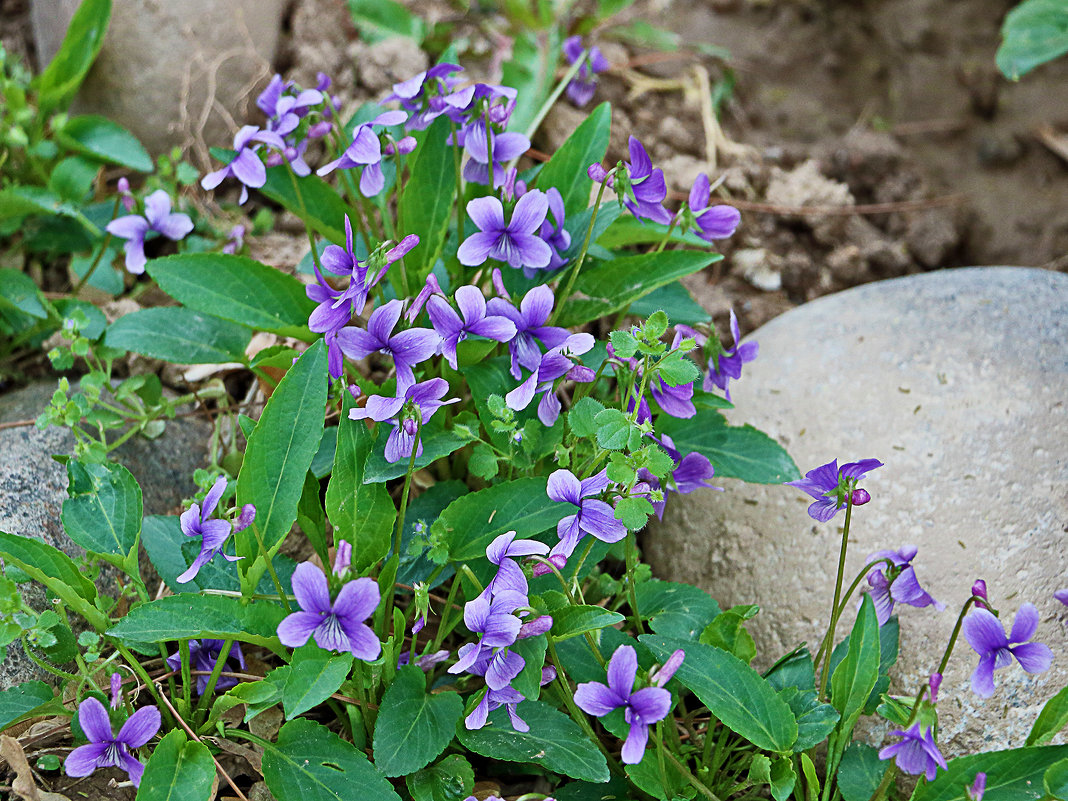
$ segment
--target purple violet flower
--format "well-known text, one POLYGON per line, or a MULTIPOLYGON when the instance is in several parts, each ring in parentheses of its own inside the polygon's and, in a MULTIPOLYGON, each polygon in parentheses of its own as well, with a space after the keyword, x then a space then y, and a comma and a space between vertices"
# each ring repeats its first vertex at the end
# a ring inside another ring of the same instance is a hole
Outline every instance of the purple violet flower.
POLYGON ((536 540, 516 539, 516 531, 510 531, 496 537, 485 550, 488 561, 498 567, 498 571, 487 587, 489 591, 495 593, 507 590, 514 591, 526 597, 528 591, 528 585, 525 574, 513 557, 548 554, 549 546, 536 540))
POLYGON ((702 488, 706 488, 723 491, 723 488, 715 486, 708 481, 714 476, 714 468, 706 456, 697 452, 692 452, 683 456, 675 446, 671 437, 665 434, 658 438, 652 437, 665 451, 675 463, 666 484, 662 485, 660 480, 644 467, 638 471, 638 478, 654 489, 663 489, 663 498, 659 501, 651 501, 658 518, 662 520, 668 494, 674 492, 680 494, 688 494, 702 488))
POLYGON ((121 203, 127 212, 133 213, 136 204, 135 199, 131 191, 128 179, 125 176, 118 179, 117 184, 117 189, 120 195, 121 203))
MULTIPOLYGON (((568 96, 575 105, 580 108, 588 104, 593 97, 597 84, 596 75, 609 69, 609 63, 597 46, 593 46, 585 53, 584 62, 576 75, 568 85, 566 91, 568 96)), ((580 36, 576 35, 565 39, 562 49, 569 62, 573 65, 583 54, 584 49, 580 36)))
POLYGON ((229 232, 227 241, 222 249, 223 254, 235 254, 244 246, 245 225, 237 224, 229 232))
POLYGON ((995 670, 1009 666, 1015 658, 1027 673, 1042 673, 1050 667, 1053 655, 1051 649, 1044 644, 1028 642, 1036 632, 1039 619, 1038 611, 1032 603, 1025 603, 1020 608, 1015 617, 1010 635, 1006 637, 1003 625, 993 613, 986 609, 976 608, 967 615, 963 624, 963 632, 968 642, 981 658, 971 678, 972 691, 984 699, 994 694, 993 674, 995 670))
MULTIPOLYGON (((189 647, 191 669, 202 673, 196 677, 196 692, 199 697, 206 691, 210 673, 215 667, 220 657, 224 641, 216 639, 192 640, 189 647)), ((232 660, 236 663, 230 673, 245 669, 245 660, 239 643, 234 642, 224 662, 223 670, 226 671, 225 662, 232 660)), ((228 689, 237 685, 239 681, 233 677, 220 675, 215 686, 216 691, 228 689)), ((168 656, 166 663, 173 670, 180 670, 181 666, 180 652, 168 656)))
MULTIPOLYGON (((180 526, 184 535, 191 537, 202 536, 201 550, 189 568, 175 579, 179 583, 186 583, 195 578, 201 568, 221 551, 232 530, 231 522, 223 519, 209 519, 219 502, 228 482, 224 476, 219 476, 215 483, 205 496, 202 509, 196 502, 180 516, 180 526)), ((236 561, 242 557, 223 555, 227 561, 236 561)))
POLYGON ((448 143, 465 147, 467 135, 471 132, 474 124, 488 116, 489 122, 502 128, 506 127, 516 103, 517 90, 511 87, 477 83, 455 91, 444 97, 444 101, 449 107, 447 114, 456 124, 461 126, 454 140, 448 143))
POLYGON ((967 789, 968 796, 971 801, 982 801, 985 792, 987 776, 986 772, 977 772, 975 776, 973 784, 967 789))
POLYGON ((1068 589, 1060 589, 1062 590, 1055 591, 1053 595, 1055 599, 1065 606, 1068 606, 1068 589))
POLYGON ((989 609, 988 600, 988 592, 985 580, 981 579, 977 579, 974 583, 971 589, 971 595, 981 600, 976 600, 976 607, 989 609))
POLYGON ((589 351, 596 344, 591 334, 583 333, 569 335, 563 344, 550 350, 542 357, 537 369, 523 382, 504 397, 508 407, 516 411, 524 410, 538 393, 542 395, 537 412, 539 420, 547 427, 552 427, 558 418, 562 405, 556 393, 557 382, 564 378, 578 382, 589 383, 596 377, 595 372, 589 368, 573 362, 571 357, 589 351))
POLYGON ((406 130, 424 130, 440 115, 453 108, 445 102, 445 96, 451 93, 458 79, 451 74, 464 70, 461 66, 449 63, 440 63, 404 81, 392 85, 393 92, 380 102, 384 103, 395 100, 399 101, 401 106, 412 115, 406 123, 406 130))
POLYGON ((550 264, 553 249, 537 234, 548 213, 548 199, 544 192, 532 190, 518 200, 513 210, 511 220, 506 224, 504 220, 504 210, 500 200, 492 196, 477 198, 467 203, 467 212, 481 231, 467 238, 459 247, 457 257, 464 266, 478 266, 491 258, 508 263, 513 269, 528 268, 540 269, 550 264))
POLYGON ((623 202, 635 217, 669 225, 673 216, 662 205, 667 193, 663 172, 660 168, 654 169, 645 149, 636 137, 630 135, 629 142, 630 161, 627 165, 627 183, 634 199, 630 199, 625 191, 623 202))
POLYGON ((372 419, 378 422, 389 421, 394 428, 390 433, 385 446, 385 457, 388 463, 394 463, 403 458, 411 458, 414 449, 416 458, 422 454, 422 439, 417 437, 420 429, 442 405, 458 402, 459 397, 444 401, 440 400, 449 389, 448 382, 441 378, 435 378, 424 382, 411 385, 403 390, 403 394, 396 397, 371 396, 363 408, 357 407, 350 410, 349 417, 354 420, 372 419))
POLYGON ((803 479, 784 483, 801 490, 817 500, 808 507, 808 515, 819 522, 827 522, 847 505, 846 496, 853 491, 857 482, 865 477, 866 473, 884 465, 876 459, 865 459, 857 462, 844 464, 839 468, 836 460, 809 471, 803 479))
POLYGON ((936 777, 938 768, 948 769, 947 763, 939 751, 933 739, 933 729, 929 726, 925 733, 921 734, 920 723, 916 722, 907 730, 897 730, 890 732, 891 736, 901 736, 902 740, 884 748, 878 754, 879 760, 895 759, 898 768, 911 775, 925 774, 928 781, 933 781, 936 777))
POLYGON ((335 601, 331 604, 327 578, 321 569, 308 561, 297 566, 292 577, 293 592, 302 610, 289 615, 280 623, 277 631, 279 639, 284 646, 294 648, 302 646, 312 637, 320 648, 331 651, 350 652, 354 657, 368 661, 376 660, 381 652, 381 646, 373 631, 363 621, 370 617, 379 604, 380 592, 377 583, 371 578, 358 578, 343 585, 335 601))
POLYGON ((694 231, 698 236, 710 242, 717 239, 727 238, 733 235, 740 222, 741 216, 739 210, 729 205, 710 205, 710 183, 706 173, 700 173, 695 180, 689 195, 688 208, 695 226, 694 231))
POLYGON ((615 543, 627 535, 626 526, 614 516, 614 509, 607 503, 592 497, 605 491, 610 483, 605 470, 580 482, 574 474, 564 469, 558 469, 548 477, 547 494, 552 501, 574 504, 579 510, 559 521, 557 531, 560 541, 550 552, 550 557, 557 556, 570 557, 581 538, 587 533, 604 542, 615 543))
POLYGON ((485 185, 489 184, 490 162, 493 167, 493 189, 501 186, 506 181, 506 171, 503 164, 523 155, 530 147, 530 140, 522 134, 514 132, 495 133, 491 125, 488 130, 485 123, 482 119, 474 121, 468 129, 464 143, 464 150, 469 157, 463 169, 463 178, 469 182, 485 185), (487 144, 487 129, 489 140, 489 146, 492 150, 492 159, 487 144))
POLYGON ((444 297, 432 295, 427 302, 427 310, 434 329, 441 338, 441 353, 452 368, 457 370, 457 344, 472 334, 501 342, 508 342, 516 335, 516 328, 513 322, 506 317, 488 314, 486 300, 477 286, 465 285, 456 290, 454 297, 462 315, 462 319, 444 297))
POLYGON ((202 188, 206 190, 214 189, 226 178, 232 176, 242 184, 242 189, 239 204, 243 204, 248 199, 248 188, 260 188, 266 183, 266 169, 256 152, 258 144, 265 144, 282 152, 286 146, 284 140, 277 133, 261 130, 255 126, 249 125, 241 128, 235 137, 233 144, 236 154, 229 164, 218 170, 208 174, 201 181, 202 188))
POLYGON ((734 343, 730 349, 725 349, 720 346, 720 352, 710 357, 708 363, 708 370, 703 383, 703 390, 711 393, 714 387, 723 391, 727 400, 731 401, 729 382, 740 378, 743 365, 757 359, 759 344, 751 341, 740 345, 740 330, 734 310, 730 309, 730 327, 734 343))
MULTIPOLYGON (((469 730, 480 729, 487 723, 489 713, 501 706, 505 706, 513 729, 519 732, 529 732, 529 726, 517 713, 517 706, 525 699, 523 695, 509 685, 497 690, 487 687, 487 691, 480 702, 465 719, 465 727, 469 730)), ((550 665, 543 667, 540 682, 541 687, 555 680, 556 668, 550 665)), ((472 666, 471 672, 476 675, 484 675, 484 660, 472 666)))
POLYGON ((65 760, 64 769, 67 775, 74 777, 88 776, 98 768, 119 767, 126 771, 135 788, 139 786, 145 766, 129 752, 134 749, 144 746, 161 727, 161 715, 155 706, 141 708, 130 716, 115 735, 106 709, 100 701, 90 696, 81 702, 78 711, 79 723, 89 742, 72 750, 65 760))
POLYGON ((919 608, 933 605, 937 611, 944 611, 945 605, 937 601, 919 585, 912 563, 919 549, 913 545, 907 545, 897 551, 883 550, 874 553, 867 558, 869 563, 879 559, 889 559, 893 565, 892 569, 882 567, 871 570, 866 578, 871 588, 869 592, 874 605, 880 627, 889 620, 895 603, 903 603, 919 608))
POLYGON ((623 707, 625 720, 630 728, 621 753, 622 762, 626 764, 638 764, 642 760, 648 738, 648 727, 664 719, 671 710, 671 692, 660 687, 648 687, 633 691, 638 666, 636 651, 631 645, 621 645, 616 649, 607 667, 607 683, 589 682, 579 684, 575 692, 574 699, 577 706, 588 714, 598 717, 603 717, 618 708, 623 707))
POLYGON ((384 186, 384 175, 381 168, 382 154, 382 142, 372 126, 390 127, 406 122, 408 115, 403 110, 385 111, 369 122, 361 124, 354 132, 352 142, 339 158, 319 168, 315 173, 319 176, 323 176, 337 169, 349 169, 359 166, 363 168, 359 185, 360 193, 368 198, 377 195, 384 186))
MULTIPOLYGON (((539 235, 549 246, 553 252, 546 270, 556 270, 566 265, 568 260, 561 255, 571 247, 571 237, 564 227, 565 219, 565 209, 562 196, 557 187, 551 187, 546 191, 552 222, 547 217, 540 227, 539 235)), ((525 267, 524 274, 528 278, 534 276, 535 271, 525 267)))
MULTIPOLYGON (((554 307, 555 299, 551 289, 545 284, 531 288, 522 299, 518 311, 506 297, 491 298, 486 305, 490 314, 506 317, 514 323, 517 333, 508 343, 511 356, 510 374, 517 380, 521 377, 520 367, 536 372, 544 356, 538 346, 539 342, 548 349, 557 348, 566 342, 571 333, 565 328, 546 325, 554 307)), ((495 280, 499 277, 499 270, 494 269, 495 280)))
POLYGON ((403 301, 394 299, 374 310, 368 319, 366 331, 352 326, 343 327, 337 334, 338 343, 343 353, 351 359, 361 359, 377 351, 392 357, 396 368, 398 392, 415 383, 413 367, 434 355, 441 337, 433 330, 422 328, 414 328, 402 331, 394 335, 393 330, 399 321, 403 310, 403 301))
MULTIPOLYGON (((470 632, 481 635, 477 642, 465 644, 458 652, 459 661, 448 669, 448 673, 457 674, 467 671, 486 654, 491 653, 485 649, 505 649, 517 641, 522 623, 515 611, 529 602, 524 594, 505 589, 495 593, 488 588, 464 606, 464 622, 470 632)), ((523 660, 518 654, 505 655, 492 666, 492 686, 503 687, 522 670, 522 662, 516 670, 516 659, 523 660)))
POLYGON ((107 224, 106 231, 114 236, 127 240, 124 246, 126 270, 135 275, 143 274, 147 260, 144 251, 145 236, 152 230, 174 241, 179 241, 193 230, 194 225, 189 216, 183 213, 171 213, 171 199, 165 190, 160 189, 147 196, 144 201, 145 215, 132 214, 116 218, 107 224))
POLYGON ((664 687, 673 677, 684 660, 685 656, 685 651, 677 648, 662 666, 655 666, 649 671, 648 678, 652 682, 658 687, 664 687))

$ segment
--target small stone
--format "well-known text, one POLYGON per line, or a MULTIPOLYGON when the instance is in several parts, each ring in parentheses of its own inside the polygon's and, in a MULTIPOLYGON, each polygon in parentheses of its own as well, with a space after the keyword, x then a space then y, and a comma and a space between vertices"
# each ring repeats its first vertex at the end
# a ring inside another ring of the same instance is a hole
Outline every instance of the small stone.
POLYGON ((745 248, 735 250, 731 257, 732 269, 739 271, 745 280, 752 286, 763 291, 776 291, 782 288, 782 276, 778 262, 767 250, 760 248, 745 248))
POLYGON ((906 240, 910 252, 920 264, 929 269, 945 265, 960 244, 961 236, 952 211, 944 208, 932 208, 910 216, 907 227, 906 240))

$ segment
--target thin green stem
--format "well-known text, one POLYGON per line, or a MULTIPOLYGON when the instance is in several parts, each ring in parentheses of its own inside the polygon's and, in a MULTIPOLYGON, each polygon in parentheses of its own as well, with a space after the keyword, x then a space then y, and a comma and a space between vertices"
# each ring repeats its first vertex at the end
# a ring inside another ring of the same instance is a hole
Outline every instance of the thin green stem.
POLYGON ((37 666, 49 673, 68 681, 79 681, 79 676, 67 672, 60 669, 41 659, 34 654, 31 646, 28 641, 27 635, 24 632, 21 636, 24 652, 37 666))
POLYGON ((488 184, 491 190, 495 188, 494 177, 494 164, 493 151, 492 130, 489 118, 489 111, 488 105, 484 112, 484 122, 488 164, 487 163, 488 173, 488 184))
POLYGON ((664 237, 659 244, 655 252, 658 253, 662 252, 670 239, 671 235, 676 227, 678 222, 678 215, 675 215, 672 219, 672 221, 664 237))
POLYGON ((233 647, 235 640, 232 638, 225 640, 208 679, 204 692, 201 694, 196 707, 196 715, 200 717, 207 708, 207 700, 211 697, 233 647))
POLYGON ((585 260, 603 196, 607 183, 607 175, 600 185, 588 228, 586 233, 581 251, 569 276, 563 292, 556 293, 559 301, 547 323, 550 326, 554 325, 567 300, 570 296, 577 278, 585 260))
POLYGON ((183 715, 189 715, 192 709, 191 702, 192 682, 191 675, 189 639, 180 639, 179 644, 180 670, 182 685, 182 697, 183 707, 181 711, 183 715))
MULTIPOLYGON (((524 133, 528 140, 531 139, 546 116, 565 89, 581 68, 585 61, 589 51, 584 49, 577 59, 571 65, 538 110, 524 133)), ((512 167, 518 161, 518 157, 507 166, 512 167)))
POLYGON ((463 181, 461 169, 461 160, 460 149, 456 142, 457 132, 456 125, 450 120, 450 127, 453 144, 452 148, 456 186, 456 216, 457 242, 458 246, 462 244, 464 240, 463 209, 463 181))
MULTIPOLYGON (((128 648, 120 643, 115 641, 114 645, 130 667, 156 700, 158 705, 162 707, 161 712, 165 717, 170 718, 171 714, 169 704, 165 703, 156 685, 135 656, 130 652, 128 648)), ((178 721, 170 720, 170 724, 173 725, 178 721)))
MULTIPOLYGON (((72 297, 77 298, 84 285, 85 285, 94 273, 101 261, 103 256, 106 251, 112 237, 111 233, 107 233, 94 260, 86 272, 73 287, 71 293, 72 297)), ((119 200, 116 199, 114 208, 112 214, 113 219, 118 207, 119 200)))
MULTIPOLYGON (((879 565, 884 563, 889 567, 893 567, 893 560, 884 557, 873 561, 863 567, 854 580, 848 589, 843 595, 840 603, 837 608, 836 619, 840 619, 845 607, 853 593, 859 585, 865 578, 871 570, 879 565)), ((814 666, 818 669, 825 655, 825 651, 829 651, 828 640, 826 633, 815 658, 814 666)))
POLYGON ((291 164, 287 162, 287 171, 290 177, 291 183, 299 205, 301 210, 301 218, 305 228, 310 247, 313 260, 316 267, 321 270, 321 264, 313 233, 308 222, 308 214, 304 200, 294 171, 291 164))
MULTIPOLYGON (((413 444, 412 451, 410 456, 395 527, 392 559, 399 563, 405 519, 410 488, 416 457, 417 448, 413 444)), ((384 626, 391 626, 395 592, 390 591, 387 595, 384 618, 384 626)), ((414 443, 420 442, 421 426, 421 419, 417 425, 414 443)), ((403 638, 403 632, 394 632, 395 637, 403 638)))
POLYGON ((896 762, 891 761, 884 773, 883 777, 879 785, 871 797, 869 801, 877 801, 885 797, 885 794, 896 775, 896 762))
MULTIPOLYGON (((841 541, 840 552, 835 588, 828 630, 824 640, 827 644, 828 655, 833 647, 834 634, 838 620, 838 610, 844 575, 852 508, 852 493, 850 492, 847 500, 845 520, 841 541)), ((819 698, 824 700, 828 676, 827 666, 830 660, 828 656, 821 668, 820 679, 819 698)))
POLYGON ((626 577, 633 624, 638 635, 645 633, 641 617, 639 613, 634 577, 637 564, 636 534, 628 532, 625 542, 626 577))
POLYGON ((455 601, 455 597, 460 584, 459 575, 454 575, 446 601, 432 646, 429 650, 432 653, 438 650, 444 638, 451 630, 448 624, 455 601))
POLYGON ((266 548, 257 523, 253 522, 251 527, 261 554, 264 558, 266 567, 271 578, 274 584, 287 615, 291 613, 291 608, 282 584, 279 579, 276 572, 271 558, 266 548))

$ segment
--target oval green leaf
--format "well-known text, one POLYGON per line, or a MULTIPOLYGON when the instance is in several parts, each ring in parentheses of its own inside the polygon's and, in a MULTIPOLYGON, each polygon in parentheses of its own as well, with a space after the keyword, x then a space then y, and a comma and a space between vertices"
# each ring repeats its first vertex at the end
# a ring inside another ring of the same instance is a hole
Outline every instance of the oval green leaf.
POLYGON ((80 115, 70 119, 57 136, 59 142, 74 151, 99 160, 123 166, 136 171, 146 173, 152 172, 154 166, 151 157, 135 136, 122 126, 104 117, 96 115, 80 115))
POLYGON ((110 325, 104 335, 105 345, 180 364, 211 364, 246 361, 244 352, 253 334, 250 329, 222 319, 181 307, 161 307, 145 309, 125 315, 110 325))
POLYGON ((457 723, 463 715, 464 705, 458 693, 450 691, 431 694, 426 691, 426 676, 420 668, 409 665, 399 669, 393 682, 383 696, 375 726, 373 743, 375 763, 389 777, 403 776, 425 767, 444 750, 454 737, 457 723))

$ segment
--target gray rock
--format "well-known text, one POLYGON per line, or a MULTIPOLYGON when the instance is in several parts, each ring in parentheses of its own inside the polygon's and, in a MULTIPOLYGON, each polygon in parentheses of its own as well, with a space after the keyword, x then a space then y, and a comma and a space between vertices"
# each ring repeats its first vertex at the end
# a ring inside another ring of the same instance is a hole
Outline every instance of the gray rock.
MULTIPOLYGON (((51 458, 52 454, 70 454, 73 450, 73 438, 66 429, 51 427, 42 431, 31 425, 0 428, 0 451, 6 456, 0 463, 0 530, 12 534, 38 538, 75 558, 84 557, 84 551, 67 537, 60 522, 63 502, 67 496, 67 476, 65 467, 51 458)), ((133 473, 142 489, 145 515, 177 513, 183 498, 190 497, 197 491, 192 479, 193 470, 206 464, 211 425, 198 417, 183 417, 168 422, 165 434, 153 441, 135 436, 117 450, 117 459, 133 473)), ((0 424, 36 418, 47 405, 55 388, 55 382, 40 382, 0 397, 0 424)), ((38 678, 49 678, 25 657, 20 646, 12 645, 0 669, 0 688, 38 678)), ((22 585, 26 602, 38 612, 48 607, 43 588, 28 584, 22 585)), ((100 591, 114 596, 113 572, 100 581, 100 591)))
MULTIPOLYGON (((234 0, 222 4, 211 0, 184 0, 180 3, 162 3, 155 0, 115 0, 104 45, 71 110, 78 113, 101 113, 132 131, 150 152, 157 154, 200 140, 210 145, 229 146, 233 131, 231 119, 239 125, 249 117, 240 106, 268 79, 280 32, 285 0, 234 0)), ((59 48, 78 0, 32 0, 31 16, 40 64, 46 65, 59 48)))
MULTIPOLYGON (((974 579, 984 578, 1006 624, 1024 601, 1036 604, 1042 617, 1036 639, 1049 644, 1057 658, 1048 672, 1031 677, 1015 665, 995 673, 997 693, 986 702, 971 693, 969 680, 978 660, 962 637, 947 667, 940 698, 941 744, 947 755, 1022 745, 1042 704, 1068 682, 1067 611, 1051 594, 1068 584, 1068 329, 1068 275, 1026 268, 978 268, 936 272, 866 285, 814 301, 778 317, 751 336, 760 343, 760 356, 732 386, 734 423, 750 422, 785 445, 803 473, 837 457, 840 463, 874 456, 886 464, 864 480, 873 500, 854 514, 846 574, 850 582, 873 551, 915 543, 920 550, 914 564, 921 583, 948 608, 943 613, 900 605, 901 651, 893 691, 912 695, 935 668, 974 579)), ((757 487, 726 480, 727 493, 695 493, 669 502, 663 523, 646 538, 646 554, 656 575, 703 586, 724 606, 756 602, 763 610, 751 624, 762 668, 804 640, 815 650, 828 618, 843 517, 818 525, 805 514, 811 499, 789 486, 757 487)), ((853 604, 839 626, 839 638, 852 627, 853 604)))

